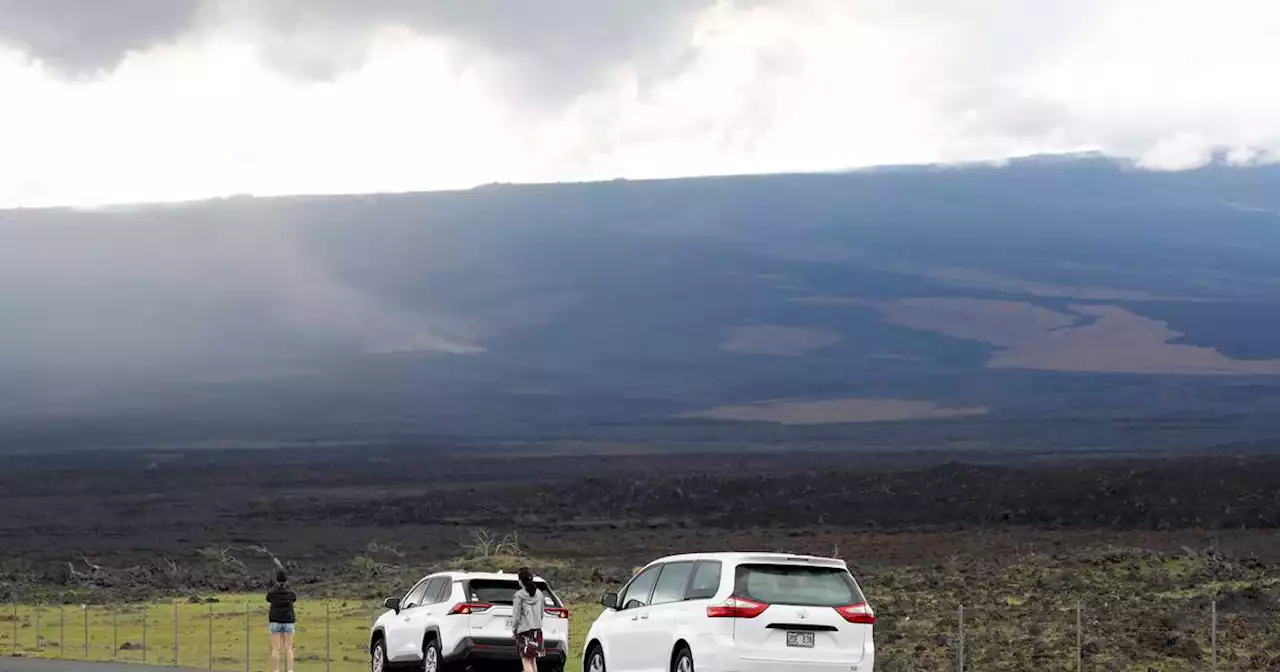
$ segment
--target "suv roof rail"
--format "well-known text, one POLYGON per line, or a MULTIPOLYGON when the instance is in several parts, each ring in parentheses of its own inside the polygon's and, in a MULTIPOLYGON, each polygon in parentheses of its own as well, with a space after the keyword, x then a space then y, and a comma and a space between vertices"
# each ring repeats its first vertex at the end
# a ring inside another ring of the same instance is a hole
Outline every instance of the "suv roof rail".
POLYGON ((746 563, 763 563, 780 562, 829 567, 842 567, 847 568, 847 563, 844 559, 812 556, 783 554, 754 554, 752 555, 743 555, 739 561, 746 563))

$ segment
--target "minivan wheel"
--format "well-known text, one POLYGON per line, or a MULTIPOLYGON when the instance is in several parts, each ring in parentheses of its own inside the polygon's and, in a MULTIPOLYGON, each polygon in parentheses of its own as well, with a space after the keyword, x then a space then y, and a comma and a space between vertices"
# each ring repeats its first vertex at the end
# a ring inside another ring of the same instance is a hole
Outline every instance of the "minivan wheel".
POLYGON ((371 672, 388 672, 386 649, 385 643, 381 638, 375 641, 371 654, 371 672))
POLYGON ((687 647, 682 647, 677 653, 673 660, 671 672, 694 672, 694 664, 692 655, 690 651, 687 647))
POLYGON ((584 672, 607 672, 607 668, 602 650, 598 645, 593 645, 589 650, 584 666, 584 672))

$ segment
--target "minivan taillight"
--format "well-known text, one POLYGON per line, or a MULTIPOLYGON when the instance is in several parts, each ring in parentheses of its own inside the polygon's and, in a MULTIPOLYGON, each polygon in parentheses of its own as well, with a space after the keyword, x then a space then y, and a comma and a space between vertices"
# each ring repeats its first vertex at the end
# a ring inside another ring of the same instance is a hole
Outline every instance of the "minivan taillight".
POLYGON ((568 619, 570 618, 570 612, 567 608, 559 607, 548 607, 544 609, 544 613, 549 616, 557 618, 568 619))
POLYGON ((837 607, 836 610, 847 622, 857 624, 873 625, 877 622, 873 611, 869 605, 865 603, 859 603, 853 605, 841 607, 837 607))
POLYGON ((739 597, 733 596, 720 604, 707 607, 706 611, 708 618, 736 618, 749 619, 756 618, 766 610, 769 605, 739 597))
POLYGON ((492 608, 492 605, 480 603, 460 603, 454 605, 448 613, 451 615, 467 615, 484 612, 492 608))

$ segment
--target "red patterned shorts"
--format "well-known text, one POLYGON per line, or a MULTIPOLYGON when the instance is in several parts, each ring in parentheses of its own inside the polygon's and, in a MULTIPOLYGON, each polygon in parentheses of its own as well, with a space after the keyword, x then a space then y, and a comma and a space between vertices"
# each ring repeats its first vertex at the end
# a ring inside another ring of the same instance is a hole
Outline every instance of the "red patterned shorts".
POLYGON ((517 648, 522 658, 540 658, 545 656, 545 649, 544 645, 543 634, 541 630, 533 630, 523 633, 516 634, 516 642, 517 648))

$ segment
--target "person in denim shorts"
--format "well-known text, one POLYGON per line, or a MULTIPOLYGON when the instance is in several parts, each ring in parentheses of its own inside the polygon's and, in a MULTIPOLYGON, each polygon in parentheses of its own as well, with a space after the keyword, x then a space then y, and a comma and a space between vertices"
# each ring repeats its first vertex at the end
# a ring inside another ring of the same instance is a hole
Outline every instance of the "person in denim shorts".
POLYGON ((294 655, 293 642, 296 629, 296 619, 294 606, 297 598, 295 593, 288 585, 288 577, 283 569, 277 569, 275 583, 267 594, 266 599, 270 605, 269 616, 269 631, 271 636, 273 672, 280 672, 280 661, 282 649, 286 655, 288 672, 294 672, 294 655))

